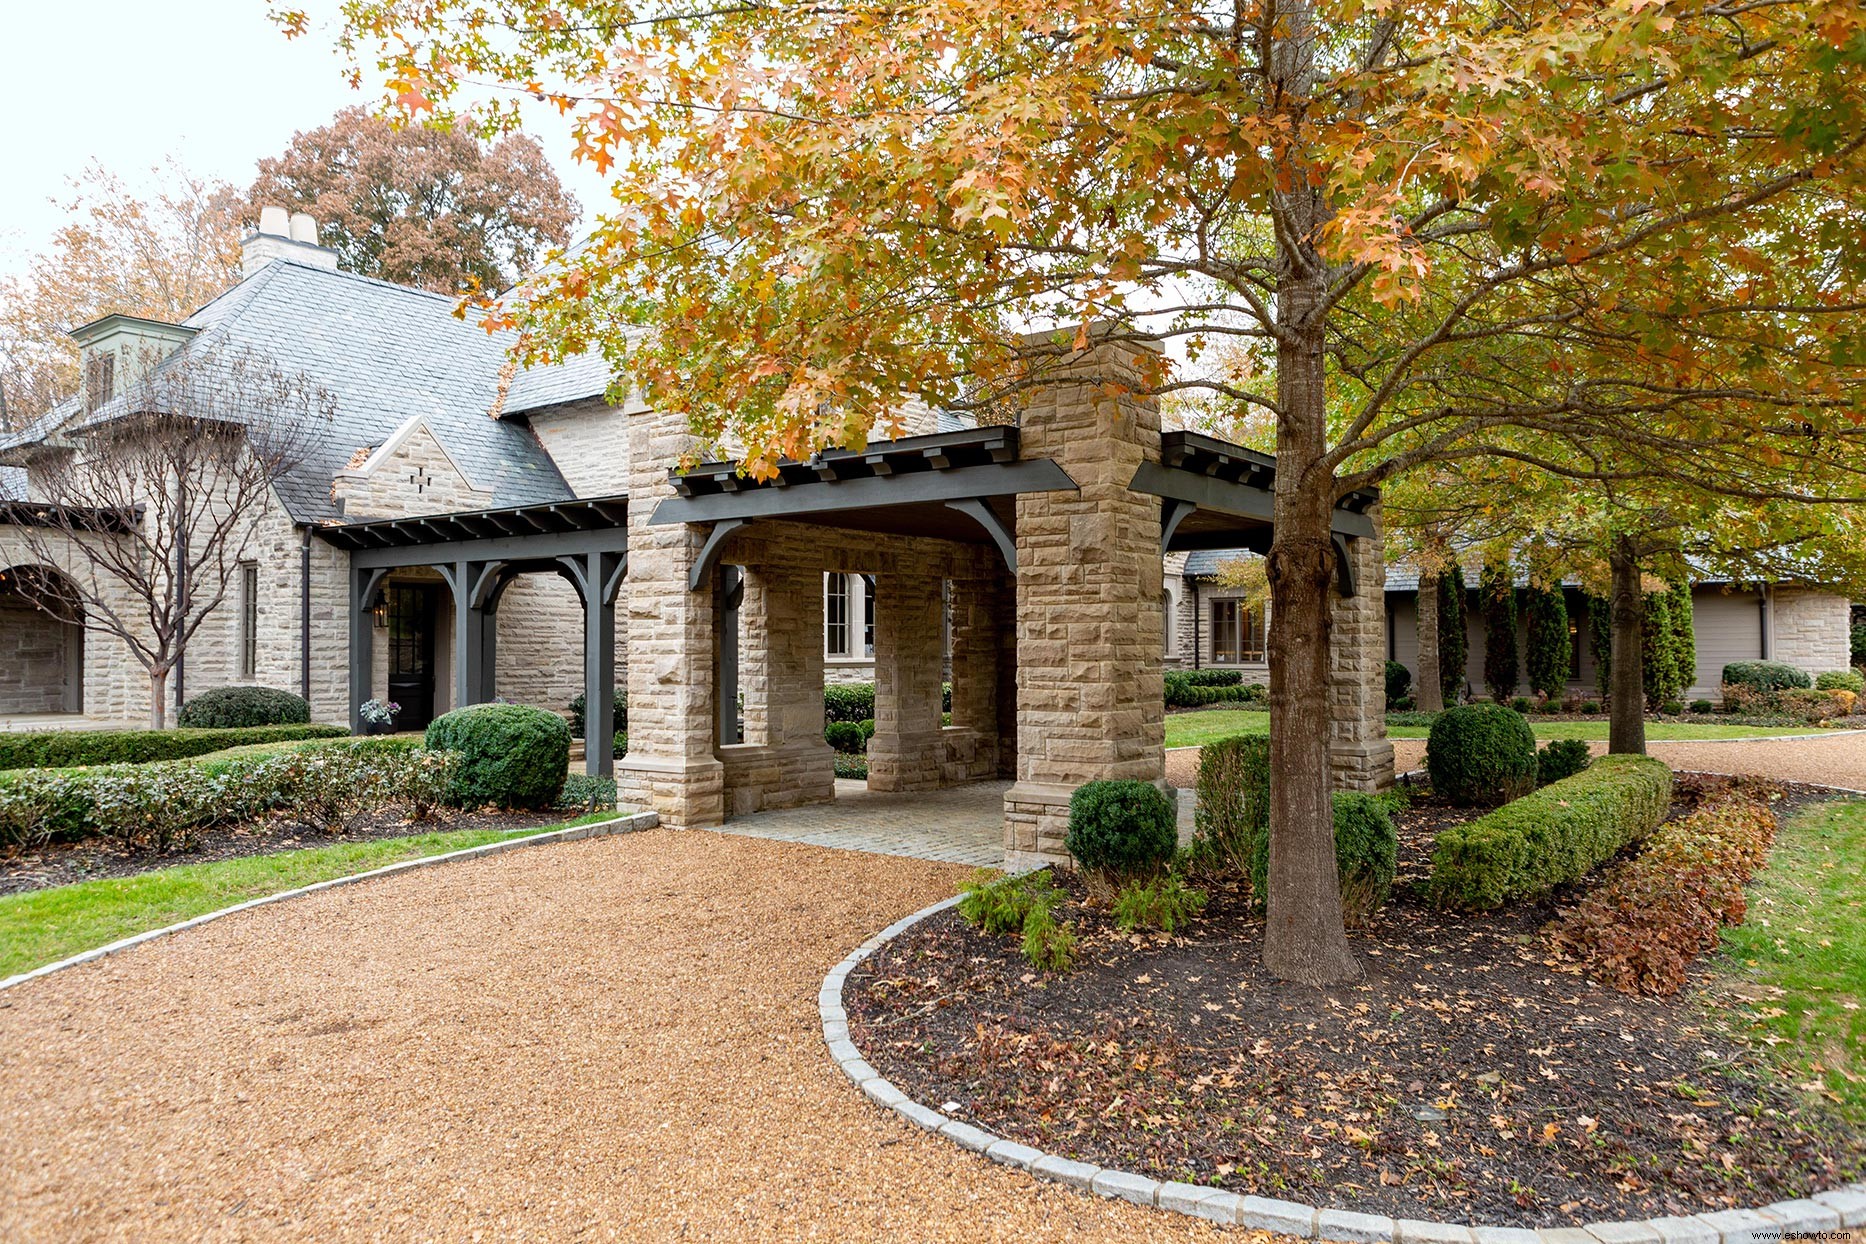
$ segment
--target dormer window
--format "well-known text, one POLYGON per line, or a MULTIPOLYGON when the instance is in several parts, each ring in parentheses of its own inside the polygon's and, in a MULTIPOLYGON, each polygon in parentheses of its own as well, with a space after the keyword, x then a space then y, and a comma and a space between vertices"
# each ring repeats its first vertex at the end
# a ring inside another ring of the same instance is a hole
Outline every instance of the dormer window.
POLYGON ((88 408, 94 411, 112 400, 115 395, 116 367, 115 353, 99 351, 91 354, 87 361, 86 393, 88 408))

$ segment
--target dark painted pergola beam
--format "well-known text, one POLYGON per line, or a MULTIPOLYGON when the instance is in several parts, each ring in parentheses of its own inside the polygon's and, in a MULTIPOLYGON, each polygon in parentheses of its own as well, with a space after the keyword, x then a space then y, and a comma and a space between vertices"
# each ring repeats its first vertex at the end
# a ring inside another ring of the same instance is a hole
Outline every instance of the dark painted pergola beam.
POLYGON ((728 519, 793 518, 912 504, 937 504, 1042 491, 1075 490, 1078 486, 1058 464, 1046 458, 1023 461, 974 465, 943 470, 836 480, 782 489, 760 486, 737 491, 671 497, 659 503, 649 518, 649 525, 667 525, 728 519))
MULTIPOLYGON (((1201 510, 1270 523, 1274 517, 1274 497, 1270 488, 1224 480, 1190 470, 1143 462, 1137 469, 1129 487, 1134 490, 1167 499, 1193 503, 1201 510)), ((1351 509, 1337 507, 1331 518, 1331 528, 1336 534, 1357 538, 1374 534, 1374 522, 1364 514, 1351 509)))

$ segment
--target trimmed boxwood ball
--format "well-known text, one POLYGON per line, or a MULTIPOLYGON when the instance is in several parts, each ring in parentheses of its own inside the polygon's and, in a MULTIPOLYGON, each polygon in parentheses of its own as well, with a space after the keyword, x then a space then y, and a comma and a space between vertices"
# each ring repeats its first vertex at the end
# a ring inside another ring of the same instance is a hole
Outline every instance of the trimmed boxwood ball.
POLYGON ((1546 744, 1538 755, 1538 786, 1545 786, 1574 775, 1587 768, 1591 760, 1588 744, 1582 739, 1553 740, 1546 744))
POLYGON ((865 738, 861 725, 857 723, 837 721, 826 724, 824 734, 825 740, 835 751, 851 755, 860 753, 864 750, 865 738))
POLYGON ((1399 701, 1407 697, 1412 681, 1411 671, 1399 661, 1388 660, 1384 666, 1386 708, 1394 709, 1399 701))
POLYGON ((207 691, 187 701, 177 716, 177 725, 183 728, 239 728, 285 724, 301 724, 310 722, 309 705, 305 699, 288 691, 260 686, 229 686, 207 691))
POLYGON ((451 801, 468 807, 491 803, 510 808, 544 808, 554 806, 567 777, 570 736, 568 725, 560 715, 535 707, 511 704, 480 704, 456 710, 436 719, 428 728, 424 741, 428 748, 456 753, 459 758, 449 793, 451 801))
POLYGON ((1457 806, 1492 806, 1517 798, 1534 788, 1537 776, 1536 742, 1529 724, 1521 714, 1499 705, 1470 705, 1447 709, 1437 717, 1431 728, 1426 749, 1426 764, 1433 790, 1457 806))
POLYGON ((1152 784, 1136 780, 1099 780, 1080 786, 1071 797, 1069 826, 1064 845, 1084 869, 1116 878, 1155 874, 1170 863, 1177 848, 1177 811, 1172 799, 1152 784))

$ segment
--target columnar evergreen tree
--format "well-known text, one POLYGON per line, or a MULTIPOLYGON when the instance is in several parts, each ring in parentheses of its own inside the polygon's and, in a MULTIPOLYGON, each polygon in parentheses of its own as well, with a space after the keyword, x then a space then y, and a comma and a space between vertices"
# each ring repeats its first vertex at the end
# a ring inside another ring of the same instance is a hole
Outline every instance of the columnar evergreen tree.
POLYGON ((1597 695, 1604 700, 1609 696, 1611 684, 1611 645, 1612 623, 1609 599, 1591 593, 1586 597, 1587 621, 1589 629, 1590 651, 1594 665, 1597 695))
POLYGON ((1641 655, 1646 707, 1655 709, 1678 695, 1676 644, 1677 629, 1674 620, 1674 598, 1669 589, 1645 594, 1641 632, 1641 655))
POLYGON ((1479 592, 1485 631, 1484 677, 1491 698, 1498 703, 1506 702, 1515 695, 1520 680, 1521 670, 1518 652, 1518 615, 1513 572, 1507 561, 1488 561, 1480 574, 1479 592))
POLYGON ((1683 576, 1670 581, 1672 638, 1671 649, 1674 665, 1673 680, 1678 689, 1677 694, 1683 695, 1696 680, 1696 651, 1693 601, 1689 580, 1683 576))
POLYGON ((1441 686, 1444 706, 1454 706, 1461 702, 1467 679, 1468 649, 1467 590, 1461 565, 1454 562, 1439 580, 1439 655, 1441 686))
POLYGON ((1571 641, 1566 601, 1560 585, 1552 586, 1531 586, 1526 592, 1526 660, 1530 688, 1553 702, 1560 699, 1570 675, 1571 641))
MULTIPOLYGON (((1866 14, 1855 0, 1688 7, 1640 0, 1402 5, 1326 0, 1201 4, 1178 0, 1081 0, 1062 6, 993 0, 849 0, 833 5, 616 6, 611 0, 347 0, 344 45, 381 66, 396 108, 425 116, 490 83, 550 99, 578 116, 579 155, 615 172, 612 205, 588 244, 489 315, 548 357, 599 346, 651 403, 688 416, 704 441, 736 438, 750 473, 897 425, 907 400, 1014 413, 1021 395, 1092 340, 1163 344, 1135 385, 1154 394, 1197 389, 1274 424, 1278 469, 1269 565, 1273 789, 1264 962, 1275 975, 1320 984, 1359 976, 1341 921, 1328 762, 1333 509, 1348 494, 1436 463, 1499 459, 1590 480, 1657 476, 1714 488, 1755 461, 1821 466, 1863 456, 1855 437, 1866 277, 1866 14)), ((493 102, 479 119, 509 126, 517 110, 493 102)), ((1616 609, 1638 566, 1620 559, 1616 609)))

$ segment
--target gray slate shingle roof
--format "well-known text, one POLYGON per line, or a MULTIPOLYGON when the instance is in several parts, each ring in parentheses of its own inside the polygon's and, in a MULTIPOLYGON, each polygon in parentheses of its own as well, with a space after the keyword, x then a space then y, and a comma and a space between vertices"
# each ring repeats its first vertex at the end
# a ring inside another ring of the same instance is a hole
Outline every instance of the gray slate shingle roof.
POLYGON ((513 376, 502 411, 507 416, 600 396, 605 393, 613 378, 611 367, 600 351, 590 351, 566 360, 561 364, 523 368, 513 376))
POLYGON ((1214 576, 1224 563, 1243 557, 1257 556, 1248 550, 1233 549, 1229 550, 1198 550, 1187 553, 1183 574, 1189 578, 1206 578, 1214 576))
MULTIPOLYGON (((335 398, 336 414, 312 451, 276 487, 294 520, 311 523, 340 518, 330 498, 332 478, 363 449, 380 446, 410 418, 421 415, 474 487, 491 491, 493 507, 567 500, 575 494, 524 421, 497 420, 490 415, 512 334, 488 334, 475 322, 454 317, 455 299, 375 279, 279 260, 273 261, 183 321, 200 332, 184 349, 252 350, 288 373, 303 372, 335 398)), ((36 441, 80 412, 74 398, 0 445, 0 450, 36 441)), ((585 380, 556 381, 549 366, 531 371, 537 385, 579 387, 585 380)))
POLYGON ((22 468, 12 467, 0 467, 0 501, 18 501, 26 499, 26 473, 22 468))
POLYGON ((284 370, 305 373, 335 396, 336 416, 318 448, 277 487, 282 500, 297 521, 312 522, 338 517, 329 497, 332 477, 363 447, 379 446, 409 418, 421 415, 474 486, 491 491, 495 507, 569 499, 574 493, 527 426, 490 418, 501 366, 512 339, 454 316, 455 299, 364 277, 277 260, 184 322, 203 331, 194 341, 262 352, 284 370))

